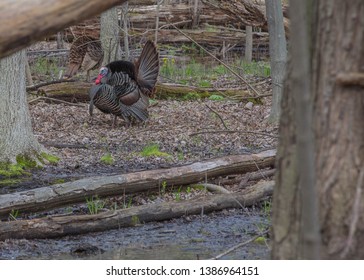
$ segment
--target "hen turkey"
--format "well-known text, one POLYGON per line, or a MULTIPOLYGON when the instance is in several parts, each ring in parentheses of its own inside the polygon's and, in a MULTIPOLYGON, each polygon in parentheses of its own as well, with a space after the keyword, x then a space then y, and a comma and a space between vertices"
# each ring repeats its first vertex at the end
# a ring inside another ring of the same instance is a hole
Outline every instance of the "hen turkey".
POLYGON ((155 45, 152 41, 148 41, 145 45, 138 60, 133 63, 128 61, 121 60, 112 62, 100 69, 99 74, 89 92, 90 99, 89 112, 92 118, 93 112, 93 107, 95 106, 104 113, 114 115, 113 127, 114 127, 117 116, 123 117, 128 127, 133 119, 144 122, 148 117, 148 112, 149 98, 152 94, 158 78, 159 70, 159 54, 155 45))
POLYGON ((103 59, 103 53, 100 41, 97 40, 91 37, 85 36, 79 36, 72 44, 70 50, 68 67, 65 74, 65 78, 70 78, 74 76, 78 71, 81 68, 87 71, 87 76, 86 80, 90 82, 90 71, 96 69, 100 67, 103 59))

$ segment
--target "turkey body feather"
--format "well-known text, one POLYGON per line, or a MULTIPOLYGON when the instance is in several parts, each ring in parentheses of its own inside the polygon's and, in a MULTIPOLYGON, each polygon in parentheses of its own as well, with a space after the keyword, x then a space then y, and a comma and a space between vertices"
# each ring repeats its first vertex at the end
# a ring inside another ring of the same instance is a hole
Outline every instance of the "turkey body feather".
POLYGON ((138 60, 134 63, 127 61, 115 61, 110 63, 101 69, 94 86, 92 86, 89 93, 90 97, 90 103, 89 112, 92 117, 94 106, 104 113, 115 115, 113 126, 117 116, 122 117, 126 122, 128 126, 133 118, 138 121, 146 121, 149 116, 148 112, 149 98, 152 93, 158 78, 159 70, 159 55, 155 45, 152 41, 147 41, 138 60))

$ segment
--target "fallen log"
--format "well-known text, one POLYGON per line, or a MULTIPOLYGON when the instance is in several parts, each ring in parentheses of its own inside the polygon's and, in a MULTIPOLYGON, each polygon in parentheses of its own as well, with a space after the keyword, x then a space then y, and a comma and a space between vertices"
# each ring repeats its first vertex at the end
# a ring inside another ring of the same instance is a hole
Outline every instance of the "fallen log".
POLYGON ((276 150, 268 150, 259 153, 246 155, 234 155, 178 167, 163 169, 152 170, 109 176, 92 177, 70 182, 32 189, 32 190, 0 195, 0 217, 7 217, 12 210, 16 210, 20 213, 25 213, 49 210, 52 209, 86 201, 86 198, 96 195, 100 197, 107 197, 140 192, 152 189, 156 189, 160 188, 163 182, 167 186, 186 185, 203 181, 207 179, 223 175, 244 173, 245 172, 255 171, 260 168, 270 167, 274 165, 276 150))
POLYGON ((121 4, 127 0, 46 0, 38 0, 34 1, 22 0, 12 1, 14 0, 1 0, 0 5, 1 14, 0 21, 0 58, 7 56, 29 45, 34 42, 63 29, 68 26, 80 21, 96 15, 118 4, 121 4))
POLYGON ((5 222, 0 222, 0 240, 27 238, 25 239, 42 238, 54 238, 69 235, 74 235, 120 228, 132 226, 153 221, 161 221, 176 218, 187 215, 194 215, 202 213, 208 213, 228 208, 237 208, 250 206, 272 195, 274 182, 272 181, 263 181, 247 189, 244 193, 234 194, 223 194, 206 196, 202 198, 198 197, 190 200, 175 202, 168 202, 157 204, 146 205, 125 209, 113 211, 109 211, 94 215, 60 216, 5 222))
POLYGON ((194 96, 198 98, 208 98, 213 95, 219 95, 223 94, 224 96, 228 96, 236 98, 240 98, 251 97, 251 95, 249 91, 245 89, 239 88, 235 89, 233 88, 229 89, 225 88, 217 89, 219 88, 204 88, 192 86, 183 85, 166 83, 159 83, 156 87, 156 91, 155 95, 157 99, 190 99, 194 96))
POLYGON ((40 87, 37 91, 36 96, 43 96, 63 100, 69 102, 89 102, 89 97, 88 92, 92 85, 91 83, 83 82, 64 82, 60 83, 56 83, 40 87))
MULTIPOLYGON (((235 99, 252 97, 247 90, 242 88, 230 88, 232 89, 224 88, 203 88, 176 84, 164 83, 158 83, 156 86, 155 98, 160 99, 191 99, 191 97, 202 98, 208 98, 212 95, 220 95, 223 93, 224 96, 232 97, 235 99)), ((40 87, 35 95, 58 99, 69 102, 88 102, 89 100, 88 92, 92 84, 84 82, 64 82, 60 83, 55 83, 40 87)))

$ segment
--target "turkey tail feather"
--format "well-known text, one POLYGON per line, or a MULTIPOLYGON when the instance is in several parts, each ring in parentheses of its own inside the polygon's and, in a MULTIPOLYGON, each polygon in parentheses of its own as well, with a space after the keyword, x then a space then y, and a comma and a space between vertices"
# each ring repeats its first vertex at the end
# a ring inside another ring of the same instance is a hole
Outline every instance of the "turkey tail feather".
POLYGON ((137 62, 136 61, 137 71, 137 78, 138 82, 141 86, 147 88, 152 94, 152 91, 155 86, 159 72, 159 54, 157 50, 156 45, 151 41, 147 41, 137 62))

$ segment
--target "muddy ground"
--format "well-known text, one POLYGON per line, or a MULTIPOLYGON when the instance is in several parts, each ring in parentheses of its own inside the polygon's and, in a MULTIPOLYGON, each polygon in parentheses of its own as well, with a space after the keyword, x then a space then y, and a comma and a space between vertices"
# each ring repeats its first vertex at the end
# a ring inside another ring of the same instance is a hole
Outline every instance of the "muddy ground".
MULTIPOLYGON (((57 165, 50 165, 41 170, 37 170, 29 177, 19 183, 1 187, 1 193, 5 193, 40 187, 91 176, 118 174, 142 170, 172 167, 227 155, 249 153, 275 147, 277 143, 277 126, 267 123, 271 102, 269 97, 263 100, 262 104, 256 104, 251 108, 245 108, 246 103, 227 99, 218 101, 206 100, 153 100, 149 112, 151 118, 145 123, 126 128, 120 118, 115 128, 111 127, 112 117, 96 110, 92 123, 88 114, 88 105, 51 104, 44 101, 30 104, 30 109, 34 132, 37 138, 51 154, 58 156, 60 160, 57 165), (142 152, 146 147, 156 144, 165 155, 142 156, 142 152), (112 156, 112 164, 107 164, 100 159, 106 155, 112 156)), ((8 240, 0 243, 0 259, 51 259, 88 258, 111 259, 157 259, 164 258, 187 259, 210 258, 258 233, 262 224, 268 225, 269 220, 258 205, 256 210, 249 209, 225 211, 199 217, 188 217, 160 223, 151 223, 137 227, 51 240, 8 240)), ((254 242, 241 250, 226 257, 234 259, 256 259, 267 258, 269 254, 268 245, 254 242)), ((128 200, 131 207, 151 202, 142 195, 132 195, 128 200)), ((156 197, 154 202, 174 199, 173 189, 162 196, 156 197)), ((70 211, 76 213, 87 213, 86 205, 75 205, 70 211)), ((122 207, 122 199, 115 199, 107 200, 112 207, 122 207)), ((224 187, 232 191, 239 191, 236 183, 224 187)), ((266 83, 260 83, 265 91, 269 90, 270 82, 267 78, 266 83)))

